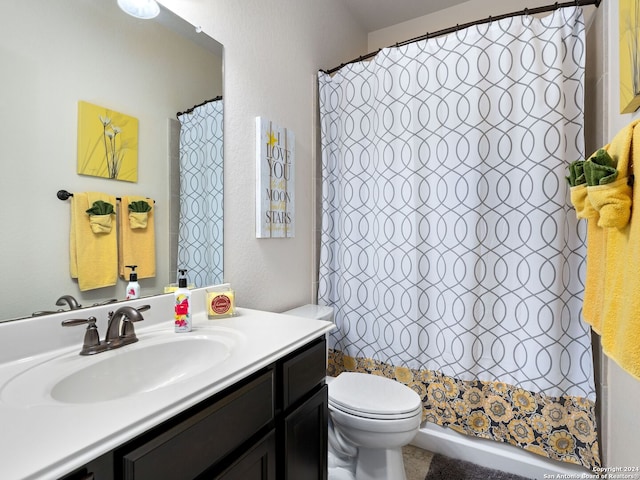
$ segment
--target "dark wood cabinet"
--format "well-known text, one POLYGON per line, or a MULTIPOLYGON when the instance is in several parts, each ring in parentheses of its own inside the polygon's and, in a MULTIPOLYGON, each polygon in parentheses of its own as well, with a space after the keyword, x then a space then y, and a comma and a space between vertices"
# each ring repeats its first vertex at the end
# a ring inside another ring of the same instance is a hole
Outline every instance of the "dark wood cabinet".
POLYGON ((327 433, 328 415, 327 388, 325 384, 326 358, 326 341, 323 337, 313 341, 269 366, 93 461, 84 467, 66 476, 61 480, 155 480, 163 478, 175 480, 327 480, 327 433))
POLYGON ((291 480, 301 479, 310 480, 327 480, 327 459, 328 389, 325 385, 305 402, 285 417, 282 431, 284 439, 282 474, 279 478, 291 480))

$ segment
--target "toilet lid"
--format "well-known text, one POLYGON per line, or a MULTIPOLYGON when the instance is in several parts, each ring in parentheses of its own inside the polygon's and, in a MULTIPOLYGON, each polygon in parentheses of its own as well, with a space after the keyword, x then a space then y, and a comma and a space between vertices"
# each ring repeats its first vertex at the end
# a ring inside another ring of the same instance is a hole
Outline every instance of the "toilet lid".
POLYGON ((376 375, 354 372, 344 372, 329 384, 329 405, 351 414, 376 418, 403 418, 414 415, 422 408, 420 396, 409 387, 393 380, 376 375))

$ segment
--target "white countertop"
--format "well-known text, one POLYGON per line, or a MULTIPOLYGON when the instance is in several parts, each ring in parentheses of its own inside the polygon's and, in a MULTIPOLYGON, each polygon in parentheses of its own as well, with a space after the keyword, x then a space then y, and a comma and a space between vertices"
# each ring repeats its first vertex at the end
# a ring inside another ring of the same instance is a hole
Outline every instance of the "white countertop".
MULTIPOLYGON (((238 316, 226 319, 208 320, 203 312, 195 314, 193 331, 174 335, 197 335, 219 327, 229 328, 239 333, 241 340, 234 347, 230 357, 205 372, 161 388, 105 402, 78 404, 59 403, 54 400, 28 402, 22 405, 3 400, 2 389, 16 375, 46 360, 66 353, 79 351, 84 333, 82 327, 61 328, 60 319, 79 317, 79 311, 40 320, 56 323, 56 329, 39 322, 46 338, 48 331, 65 336, 67 345, 70 338, 75 338, 75 344, 33 355, 30 351, 43 339, 19 340, 29 345, 24 356, 17 355, 19 348, 11 344, 12 355, 5 354, 0 363, 0 479, 5 480, 34 479, 56 479, 66 474, 242 379, 331 330, 335 326, 330 322, 247 309, 238 309, 238 316), (74 334, 70 337, 67 330, 72 330, 74 334)), ((152 302, 152 310, 144 313, 145 319, 155 317, 153 321, 135 324, 140 344, 161 330, 173 329, 173 323, 159 318, 158 308, 167 313, 166 300, 160 295, 155 305, 153 300, 136 300, 135 306, 152 302)), ((18 334, 0 323, 0 339, 18 341, 18 334)), ((82 358, 88 360, 123 351, 132 345, 116 350, 82 358)), ((105 319, 98 323, 101 338, 105 338, 105 319)), ((92 313, 87 309, 80 314, 82 319, 92 313)), ((101 307, 98 314, 106 310, 101 307)))

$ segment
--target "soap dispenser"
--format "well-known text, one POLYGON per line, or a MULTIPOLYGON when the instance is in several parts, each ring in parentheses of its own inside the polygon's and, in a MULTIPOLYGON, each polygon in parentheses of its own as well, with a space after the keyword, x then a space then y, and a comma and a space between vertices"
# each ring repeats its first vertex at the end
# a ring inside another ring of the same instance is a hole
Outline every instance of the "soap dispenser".
POLYGON ((135 299, 139 298, 140 294, 140 286, 137 280, 137 274, 135 271, 138 265, 128 265, 125 267, 131 269, 130 277, 129 278, 129 282, 126 288, 126 298, 127 300, 131 299, 135 299))
POLYGON ((178 279, 178 288, 174 293, 174 310, 175 332, 188 332, 192 329, 191 306, 190 300, 191 293, 187 286, 186 269, 180 269, 178 279))

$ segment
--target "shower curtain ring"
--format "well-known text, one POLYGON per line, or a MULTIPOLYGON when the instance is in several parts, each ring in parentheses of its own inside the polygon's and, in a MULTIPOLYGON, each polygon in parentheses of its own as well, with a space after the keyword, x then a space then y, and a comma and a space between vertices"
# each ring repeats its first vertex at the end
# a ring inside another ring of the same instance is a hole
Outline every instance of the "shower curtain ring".
POLYGON ((529 15, 529 9, 527 8, 524 9, 524 14, 527 15, 529 15))
POLYGON ((557 2, 555 2, 554 7, 556 9, 560 8, 559 7, 559 3, 557 2))

